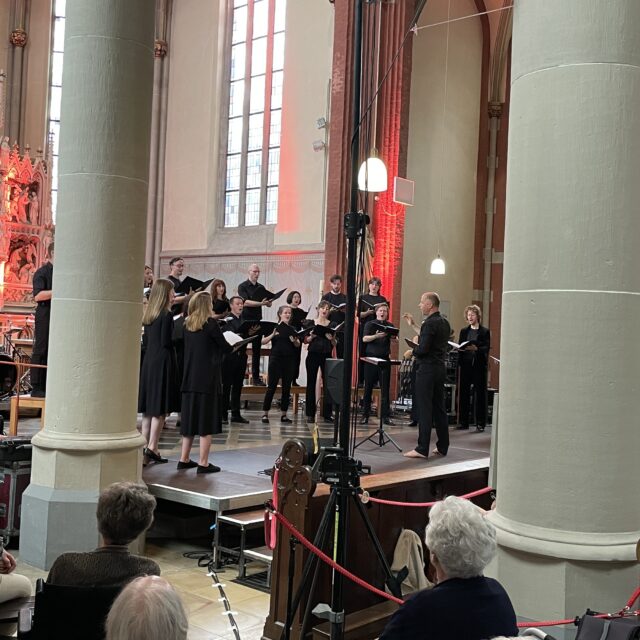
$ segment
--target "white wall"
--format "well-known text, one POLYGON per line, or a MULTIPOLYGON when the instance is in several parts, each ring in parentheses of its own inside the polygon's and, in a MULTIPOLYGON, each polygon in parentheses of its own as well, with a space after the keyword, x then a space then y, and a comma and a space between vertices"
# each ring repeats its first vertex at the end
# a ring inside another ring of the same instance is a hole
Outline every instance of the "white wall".
POLYGON ((312 142, 325 133, 316 129, 315 120, 325 114, 332 59, 333 9, 331 3, 314 0, 290 0, 287 5, 279 213, 278 226, 231 229, 221 229, 222 214, 219 210, 218 195, 222 185, 218 180, 219 132, 222 109, 220 87, 224 62, 222 49, 223 41, 224 2, 205 2, 201 0, 181 0, 174 5, 169 46, 169 88, 164 207, 163 255, 179 252, 208 256, 300 250, 323 250, 324 153, 313 153, 312 142))
POLYGON ((323 242, 325 198, 325 165, 326 151, 314 153, 312 145, 315 140, 324 140, 325 130, 317 130, 316 121, 319 117, 328 117, 328 97, 332 66, 333 30, 334 8, 329 2, 314 0, 289 0, 287 12, 283 102, 283 132, 281 144, 279 201, 279 218, 274 240, 276 247, 294 244, 315 244, 323 242))
MULTIPOLYGON (((482 49, 482 33, 480 19, 474 18, 450 23, 447 92, 443 150, 443 115, 445 71, 446 25, 420 30, 413 40, 413 54, 407 178, 415 180, 415 206, 407 209, 404 246, 402 294, 402 309, 418 315, 417 303, 423 291, 436 290, 443 300, 449 302, 449 319, 456 332, 463 326, 462 311, 471 302, 472 290, 476 192, 476 173, 479 129, 482 49), (438 233, 440 253, 446 263, 446 276, 429 275, 429 267, 438 250, 438 233)), ((429 2, 419 22, 420 26, 447 20, 447 0, 429 2)), ((473 14, 478 12, 472 0, 451 0, 451 17, 473 14)))

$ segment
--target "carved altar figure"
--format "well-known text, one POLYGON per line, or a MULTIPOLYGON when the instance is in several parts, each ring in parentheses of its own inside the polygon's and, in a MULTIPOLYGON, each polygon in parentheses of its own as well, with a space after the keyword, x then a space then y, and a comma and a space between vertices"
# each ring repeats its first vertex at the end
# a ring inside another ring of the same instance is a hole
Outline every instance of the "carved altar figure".
POLYGON ((31 191, 29 197, 30 202, 29 211, 29 217, 31 224, 39 224, 39 206, 38 195, 36 191, 31 191))

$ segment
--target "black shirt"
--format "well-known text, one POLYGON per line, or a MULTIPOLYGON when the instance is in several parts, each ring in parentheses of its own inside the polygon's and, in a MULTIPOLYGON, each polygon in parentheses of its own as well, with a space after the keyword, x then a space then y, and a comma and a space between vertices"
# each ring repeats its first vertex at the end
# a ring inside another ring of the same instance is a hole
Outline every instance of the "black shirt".
MULTIPOLYGON (((370 342, 364 342, 364 356, 374 357, 386 359, 390 359, 390 350, 391 338, 389 335, 385 335, 385 337, 374 340, 370 342)), ((367 324, 364 330, 364 336, 373 335, 380 329, 374 325, 379 324, 387 326, 393 326, 390 322, 384 321, 375 320, 367 324)))
POLYGON ((445 355, 448 348, 448 342, 451 330, 449 323, 438 311, 425 318, 421 326, 418 345, 414 350, 414 355, 416 356, 418 364, 424 363, 435 364, 444 364, 445 355))
MULTIPOLYGON (((246 301, 249 300, 256 302, 260 302, 266 297, 268 292, 262 284, 257 281, 255 285, 248 279, 238 285, 238 295, 246 301)), ((242 320, 262 320, 262 307, 250 307, 245 305, 243 309, 242 316, 242 320)))
POLYGON ((230 305, 228 299, 218 299, 213 302, 213 313, 217 315, 227 314, 230 310, 230 305))
MULTIPOLYGON (((225 319, 221 326, 222 332, 229 331, 236 333, 238 332, 243 323, 241 317, 236 316, 231 312, 225 319)), ((246 356, 247 345, 246 345, 234 351, 226 354, 225 358, 241 357, 246 356)))
POLYGON ((303 309, 299 308, 292 308, 292 316, 290 322, 290 324, 298 330, 302 329, 302 324, 306 319, 308 314, 303 309))
MULTIPOLYGON (((52 290, 53 266, 52 262, 48 262, 38 269, 33 276, 33 296, 35 297, 39 292, 52 290)), ((36 321, 40 321, 49 322, 51 303, 51 299, 37 302, 36 315, 36 321)))
MULTIPOLYGON (((383 296, 379 295, 364 294, 360 298, 358 310, 359 314, 373 309, 373 305, 381 303, 388 303, 387 299, 383 296)), ((376 319, 375 313, 359 319, 360 325, 360 329, 361 335, 364 335, 364 330, 367 324, 376 319)))
MULTIPOLYGON (((326 337, 326 335, 321 335, 316 337, 308 343, 308 352, 322 355, 331 356, 333 349, 333 344, 331 340, 326 337)), ((328 327, 332 328, 336 326, 335 322, 330 322, 328 327)))
POLYGON ((271 342, 272 346, 270 356, 273 358, 297 358, 297 348, 292 341, 289 335, 281 335, 276 333, 271 342))
MULTIPOLYGON (((347 300, 346 295, 342 293, 336 294, 329 292, 323 295, 321 300, 327 301, 331 304, 337 306, 342 304, 346 304, 347 300)), ((329 314, 329 320, 333 322, 337 325, 345 321, 346 316, 344 309, 340 310, 332 309, 329 314)))

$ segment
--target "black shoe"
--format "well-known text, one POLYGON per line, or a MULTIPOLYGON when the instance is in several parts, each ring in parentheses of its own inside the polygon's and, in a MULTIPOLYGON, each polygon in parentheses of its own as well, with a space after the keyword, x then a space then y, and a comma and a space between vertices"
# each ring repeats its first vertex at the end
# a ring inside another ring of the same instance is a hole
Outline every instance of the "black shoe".
POLYGON ((169 459, 163 457, 159 454, 155 452, 148 448, 144 448, 144 454, 152 461, 158 463, 167 463, 169 459))
POLYGON ((416 427, 418 426, 418 422, 415 420, 411 420, 411 422, 407 425, 410 427, 416 427))
POLYGON ((228 425, 229 423, 228 416, 222 416, 221 422, 223 423, 221 424, 228 425))
POLYGON ((177 465, 177 469, 180 470, 193 468, 199 466, 197 462, 190 460, 187 462, 178 461, 177 465))
POLYGON ((467 430, 469 429, 469 425, 467 425, 459 424, 456 428, 456 430, 467 430))
POLYGON ((383 424, 387 426, 395 426, 395 424, 389 417, 383 419, 383 424))
POLYGON ((266 386, 266 382, 265 384, 261 379, 254 379, 252 383, 253 386, 266 386))
POLYGON ((268 416, 264 415, 263 417, 262 415, 261 422, 264 424, 269 424, 269 420, 268 416))
POLYGON ((364 416, 361 420, 360 423, 361 425, 365 425, 368 424, 369 420, 368 416, 364 416))
POLYGON ((197 474, 217 473, 221 471, 221 468, 210 463, 208 466, 202 466, 198 464, 197 467, 197 474))
POLYGON ((293 381, 291 386, 293 387, 294 386, 300 386, 297 380, 295 380, 293 381))
POLYGON ((232 415, 230 419, 230 423, 235 423, 248 424, 250 421, 239 415, 238 416, 234 416, 232 415))
POLYGON ((33 389, 31 392, 31 397, 38 398, 42 398, 46 397, 46 392, 43 390, 37 389, 33 389))
POLYGON ((325 421, 332 422, 334 421, 334 419, 333 415, 324 415, 323 418, 325 421))
POLYGON ((483 425, 477 425, 476 428, 477 431, 480 432, 484 432, 485 430, 485 426, 483 425))
POLYGON ((281 417, 281 422, 284 423, 290 423, 293 421, 285 415, 281 417))

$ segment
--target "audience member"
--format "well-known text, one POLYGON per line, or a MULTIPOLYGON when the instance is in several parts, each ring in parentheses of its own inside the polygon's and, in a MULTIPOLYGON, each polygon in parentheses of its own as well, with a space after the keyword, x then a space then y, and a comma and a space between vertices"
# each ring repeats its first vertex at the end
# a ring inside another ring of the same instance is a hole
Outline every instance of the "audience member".
POLYGON ((187 615, 180 596, 167 581, 156 576, 146 576, 135 579, 124 588, 113 604, 106 621, 106 640, 186 640, 188 629, 187 615))
POLYGON ((437 584, 434 588, 420 591, 408 599, 393 616, 379 640, 407 639, 449 640, 454 637, 468 640, 481 640, 501 635, 517 636, 516 616, 509 598, 503 587, 494 579, 484 577, 482 571, 496 554, 496 536, 494 528, 480 509, 467 500, 451 496, 436 504, 431 510, 425 541, 430 553, 430 560, 436 572, 437 584))
POLYGON ((156 562, 148 558, 131 554, 127 546, 151 526, 156 502, 155 498, 149 494, 145 485, 129 482, 113 483, 101 492, 98 502, 96 515, 98 530, 102 538, 102 544, 97 550, 82 553, 76 552, 64 553, 56 559, 48 574, 47 583, 70 586, 123 586, 135 577, 149 574, 160 575, 160 568, 156 562))

